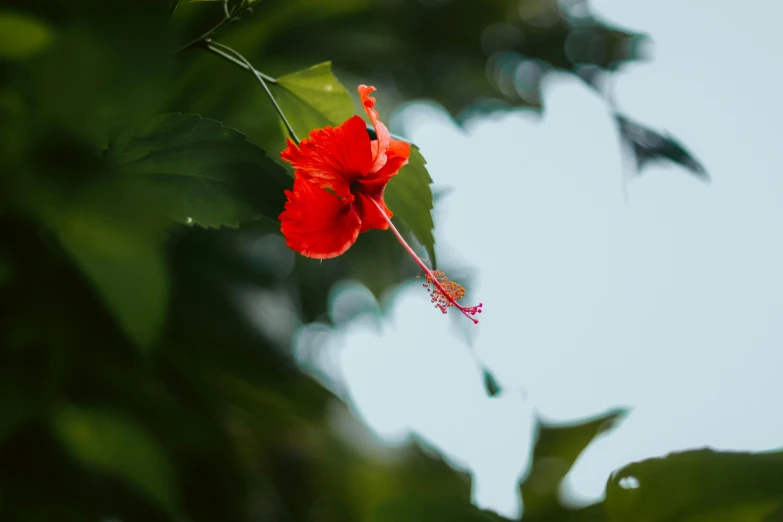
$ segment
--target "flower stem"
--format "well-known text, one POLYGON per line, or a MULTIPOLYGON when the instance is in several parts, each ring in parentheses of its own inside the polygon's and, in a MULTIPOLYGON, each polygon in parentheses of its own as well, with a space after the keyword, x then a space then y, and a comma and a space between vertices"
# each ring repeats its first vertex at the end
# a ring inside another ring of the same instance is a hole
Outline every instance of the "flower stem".
POLYGON ((232 48, 220 43, 209 40, 205 40, 204 45, 206 49, 227 59, 251 72, 262 86, 284 124, 292 140, 298 145, 300 141, 290 123, 285 116, 282 110, 268 86, 266 82, 270 79, 276 84, 275 80, 261 73, 255 69, 245 57, 232 48))
POLYGON ((428 281, 434 285, 443 297, 447 300, 475 324, 478 324, 478 320, 473 317, 476 313, 481 313, 482 302, 476 306, 472 306, 466 307, 461 305, 452 297, 450 292, 442 286, 437 275, 430 269, 407 243, 393 223, 380 206, 374 199, 370 198, 373 203, 392 231, 400 243, 407 252, 425 273, 428 281))

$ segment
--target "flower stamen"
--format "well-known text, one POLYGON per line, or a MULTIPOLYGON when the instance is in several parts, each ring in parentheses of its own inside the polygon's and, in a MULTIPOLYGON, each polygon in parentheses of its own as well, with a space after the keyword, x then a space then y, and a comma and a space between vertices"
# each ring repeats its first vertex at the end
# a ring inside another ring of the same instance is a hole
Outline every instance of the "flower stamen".
POLYGON ((435 270, 430 273, 425 275, 426 281, 422 286, 426 287, 431 295, 431 301, 436 308, 440 309, 444 315, 449 307, 458 307, 462 312, 476 323, 479 322, 471 316, 482 312, 482 303, 476 306, 464 307, 457 303, 466 293, 463 286, 451 280, 440 270, 435 270))
POLYGON ((473 306, 464 306, 456 302, 465 295, 465 289, 457 283, 449 280, 443 272, 439 270, 432 271, 407 243, 386 214, 374 199, 371 200, 385 220, 401 244, 424 272, 426 280, 423 286, 427 287, 431 295, 431 303, 445 314, 450 307, 455 307, 474 323, 478 325, 478 321, 474 316, 482 312, 483 303, 473 306))

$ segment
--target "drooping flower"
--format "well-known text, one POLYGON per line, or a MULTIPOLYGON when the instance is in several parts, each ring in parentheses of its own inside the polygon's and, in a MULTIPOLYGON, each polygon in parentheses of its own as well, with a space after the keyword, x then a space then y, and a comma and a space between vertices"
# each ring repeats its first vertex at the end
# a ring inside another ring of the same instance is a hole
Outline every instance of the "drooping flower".
POLYGON ((287 147, 280 156, 294 166, 296 182, 293 193, 287 192, 286 211, 281 214, 282 231, 290 247, 303 255, 319 259, 326 259, 341 255, 356 241, 358 234, 374 228, 388 229, 387 221, 380 215, 371 201, 377 202, 388 217, 393 216, 383 201, 383 193, 387 183, 408 161, 411 147, 406 142, 392 139, 387 128, 379 119, 374 107, 375 99, 369 96, 375 87, 360 86, 359 90, 363 104, 376 130, 377 140, 371 141, 364 122, 359 116, 354 116, 336 128, 328 127, 314 131, 297 146, 289 138, 287 147))
POLYGON ((305 256, 317 259, 326 259, 340 256, 354 244, 360 233, 373 229, 391 229, 406 250, 424 271, 433 304, 445 314, 448 307, 455 307, 476 323, 474 315, 481 312, 481 306, 465 307, 456 302, 466 293, 461 286, 448 280, 441 272, 433 272, 413 251, 390 220, 393 214, 386 206, 383 198, 386 185, 408 161, 411 146, 405 141, 393 139, 374 108, 375 98, 371 97, 374 87, 361 85, 358 89, 364 108, 375 130, 377 139, 371 140, 364 122, 359 116, 353 116, 337 127, 330 126, 313 131, 297 145, 289 139, 287 147, 281 154, 282 159, 290 163, 295 170, 294 190, 285 192, 287 199, 284 212, 280 214, 281 230, 289 247, 305 256))

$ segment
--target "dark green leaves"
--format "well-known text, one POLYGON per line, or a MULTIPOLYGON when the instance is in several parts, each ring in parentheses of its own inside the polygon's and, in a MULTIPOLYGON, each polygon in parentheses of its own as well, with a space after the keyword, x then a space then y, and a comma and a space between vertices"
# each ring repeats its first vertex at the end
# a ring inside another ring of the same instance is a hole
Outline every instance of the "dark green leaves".
POLYGON ((57 229, 61 243, 99 290, 120 324, 140 348, 147 349, 154 342, 162 326, 168 302, 168 282, 160 246, 157 242, 149 240, 144 234, 137 234, 122 223, 105 219, 106 215, 80 216, 74 214, 61 216, 66 222, 57 229))
POLYGON ((499 395, 502 389, 496 379, 490 371, 484 368, 483 373, 483 377, 485 390, 488 396, 493 397, 499 395))
POLYGON ((148 204, 150 194, 133 184, 119 183, 100 186, 79 195, 72 195, 56 200, 43 197, 36 202, 40 218, 57 236, 61 245, 77 265, 88 277, 121 327, 140 348, 147 349, 155 341, 164 321, 168 303, 168 282, 162 250, 162 243, 165 238, 165 224, 148 204))
POLYGON ((343 86, 331 72, 331 62, 325 62, 301 71, 280 77, 273 86, 273 93, 287 118, 300 138, 304 138, 310 131, 329 125, 339 125, 352 116, 354 112, 351 97, 343 86))
POLYGON ((0 412, 0 445, 9 437, 12 436, 17 429, 36 416, 41 409, 38 398, 40 391, 31 392, 27 388, 28 384, 23 379, 8 372, 3 372, 0 376, 0 412))
POLYGON ((20 75, 14 79, 27 94, 26 98, 35 109, 32 119, 51 132, 55 128, 95 147, 96 152, 106 146, 110 132, 120 129, 158 113, 167 96, 169 81, 174 74, 172 41, 165 12, 165 2, 150 0, 118 0, 110 2, 90 2, 89 7, 76 0, 56 3, 57 10, 49 16, 62 22, 56 27, 57 37, 56 45, 51 45, 20 75))
POLYGON ((425 166, 426 162, 416 146, 412 145, 409 163, 388 183, 385 193, 385 201, 394 214, 413 234, 419 242, 428 252, 432 266, 436 266, 433 231, 434 225, 431 212, 433 207, 433 199, 431 187, 432 180, 425 166))
POLYGON ((647 164, 664 161, 669 161, 684 167, 695 176, 703 181, 710 182, 710 177, 703 165, 673 137, 661 134, 616 113, 615 117, 623 143, 629 148, 636 161, 636 169, 640 173, 647 164))
MULTIPOLYGON (((461 502, 450 502, 446 499, 422 495, 418 497, 411 497, 399 499, 386 505, 376 513, 372 520, 379 522, 425 522, 438 521, 461 522, 499 522, 503 519, 490 512, 483 511, 472 505, 461 502)), ((428 485, 423 485, 424 490, 428 485)))
POLYGON ((560 484, 579 456, 596 437, 612 429, 626 414, 625 410, 612 411, 579 424, 556 426, 540 425, 530 471, 521 488, 526 516, 534 517, 554 511, 562 511, 558 497, 558 492, 560 484))
POLYGON ((8 11, 0 11, 0 60, 7 59, 21 59, 29 57, 46 48, 53 41, 53 33, 49 26, 39 19, 30 16, 8 11))
POLYGON ((158 117, 142 127, 126 131, 113 142, 106 156, 112 166, 123 172, 143 179, 152 189, 158 198, 160 207, 165 214, 182 223, 197 223, 208 227, 235 226, 263 216, 274 219, 283 210, 284 190, 291 187, 291 181, 282 168, 275 164, 262 149, 247 141, 244 135, 213 120, 205 119, 193 114, 167 114, 158 117))
POLYGON ((125 481, 133 488, 145 495, 171 513, 175 513, 177 504, 172 473, 165 455, 154 439, 149 435, 145 429, 130 418, 113 413, 69 407, 58 412, 54 419, 54 430, 62 444, 80 464, 100 472, 112 475, 125 481))
POLYGON ((643 35, 609 25, 591 16, 580 2, 561 3, 550 0, 500 0, 482 3, 480 9, 471 1, 424 2, 416 0, 400 0, 396 2, 297 0, 289 15, 277 6, 291 3, 259 2, 259 8, 268 10, 249 23, 257 24, 247 32, 256 31, 272 55, 304 63, 329 57, 358 77, 376 86, 393 85, 402 99, 434 99, 455 116, 470 110, 478 100, 500 98, 516 105, 540 105, 539 90, 542 79, 556 68, 571 73, 579 66, 587 64, 606 69, 640 58, 639 42, 643 35), (282 18, 287 14, 283 30, 268 32, 270 15, 282 18), (298 37, 291 40, 289 31, 295 31, 298 37), (324 13, 326 4, 334 8, 324 13), (567 11, 574 8, 574 17, 567 11))
POLYGON ((261 149, 247 141, 243 134, 196 115, 167 114, 125 131, 114 140, 106 153, 104 165, 90 167, 110 170, 92 174, 100 181, 91 186, 57 196, 47 191, 37 192, 32 198, 39 217, 57 236, 63 248, 89 278, 120 325, 139 347, 146 349, 154 343, 164 322, 168 305, 168 281, 162 247, 168 233, 168 216, 183 223, 198 223, 208 227, 233 226, 262 217, 274 219, 282 211, 285 189, 290 187, 291 179, 261 149))
POLYGON ((783 520, 783 452, 761 453, 718 452, 704 449, 672 454, 662 458, 655 458, 631 464, 614 473, 607 484, 605 505, 609 522, 632 520, 636 522, 660 522, 678 520, 693 522, 770 522, 783 520))

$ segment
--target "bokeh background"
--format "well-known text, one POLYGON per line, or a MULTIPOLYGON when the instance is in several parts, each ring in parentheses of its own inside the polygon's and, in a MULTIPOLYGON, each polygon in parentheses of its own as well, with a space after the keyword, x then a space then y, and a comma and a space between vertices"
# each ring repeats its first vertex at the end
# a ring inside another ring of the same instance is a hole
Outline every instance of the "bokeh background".
MULTIPOLYGON (((618 106, 657 128, 669 129, 695 150, 714 181, 706 186, 672 165, 650 166, 640 179, 626 180, 617 129, 602 100, 579 80, 559 74, 543 83, 544 114, 524 110, 490 117, 473 117, 459 128, 437 104, 413 104, 399 113, 396 130, 421 146, 437 188, 452 188, 436 206, 436 236, 439 259, 473 267, 476 281, 469 299, 484 301, 487 311, 476 329, 428 316, 417 285, 407 286, 384 304, 391 310, 380 329, 364 320, 351 321, 329 334, 329 347, 358 412, 381 437, 396 442, 415 432, 434 444, 454 464, 474 472, 474 500, 511 516, 519 512, 515 482, 526 472, 535 416, 562 423, 616 407, 632 406, 632 412, 617 429, 586 449, 564 481, 564 498, 579 504, 600 499, 609 473, 629 462, 696 447, 759 451, 779 447, 783 436, 783 384, 777 375, 783 363, 783 253, 777 240, 783 215, 778 123, 783 111, 775 96, 782 72, 766 65, 779 61, 783 48, 773 35, 783 10, 774 3, 739 6, 731 2, 597 1, 590 4, 600 17, 654 34, 653 61, 630 67, 615 79, 614 92, 618 106), (497 378, 503 393, 491 399, 484 394, 483 375, 472 354, 497 378)), ((357 289, 337 291, 334 312, 339 318, 345 300, 357 289)))
POLYGON ((778 246, 783 193, 779 169, 781 50, 776 31, 783 9, 777 2, 578 0, 292 0, 190 1, 9 0, 0 7, 0 517, 12 521, 497 521, 783 521, 783 424, 780 420, 783 252, 778 246), (341 258, 322 262, 301 258, 286 248, 276 218, 292 178, 278 158, 286 133, 260 85, 246 70, 190 42, 223 19, 225 7, 233 19, 212 36, 279 81, 270 87, 300 135, 354 113, 357 83, 377 85, 380 113, 394 133, 414 143, 422 154, 389 185, 387 197, 402 231, 420 251, 468 289, 467 304, 485 303, 480 325, 433 310, 412 262, 388 232, 369 231, 341 258))

